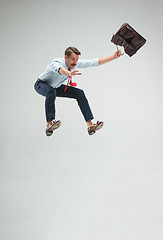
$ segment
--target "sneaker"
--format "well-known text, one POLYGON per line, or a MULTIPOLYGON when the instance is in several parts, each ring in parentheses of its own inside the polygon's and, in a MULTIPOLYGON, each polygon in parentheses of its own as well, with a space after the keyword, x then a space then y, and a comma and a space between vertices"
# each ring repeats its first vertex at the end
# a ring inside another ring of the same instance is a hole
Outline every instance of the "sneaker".
POLYGON ((104 123, 105 122, 99 121, 101 122, 97 121, 97 123, 92 125, 92 126, 88 128, 88 133, 89 135, 93 135, 97 130, 99 130, 103 127, 104 123))
POLYGON ((53 133, 53 131, 60 127, 61 123, 61 121, 60 120, 56 121, 57 120, 52 120, 52 121, 51 125, 47 127, 45 132, 47 136, 51 136, 53 133))

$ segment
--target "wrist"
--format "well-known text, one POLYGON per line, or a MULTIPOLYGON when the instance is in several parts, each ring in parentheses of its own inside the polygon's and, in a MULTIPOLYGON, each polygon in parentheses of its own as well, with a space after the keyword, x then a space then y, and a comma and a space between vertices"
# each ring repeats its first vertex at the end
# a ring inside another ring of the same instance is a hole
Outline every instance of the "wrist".
POLYGON ((112 58, 112 60, 115 60, 117 58, 116 55, 113 55, 112 58))

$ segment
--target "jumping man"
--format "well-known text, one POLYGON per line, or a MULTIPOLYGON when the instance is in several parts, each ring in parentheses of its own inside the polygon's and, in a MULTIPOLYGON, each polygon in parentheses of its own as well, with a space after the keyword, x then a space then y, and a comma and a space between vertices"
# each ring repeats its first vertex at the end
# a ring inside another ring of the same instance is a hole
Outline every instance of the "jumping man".
POLYGON ((76 88, 76 84, 72 82, 72 76, 81 75, 81 73, 75 68, 83 68, 96 66, 104 64, 118 58, 122 55, 120 50, 118 50, 111 56, 104 58, 97 58, 90 60, 78 59, 81 54, 77 48, 73 47, 69 47, 65 50, 65 54, 64 58, 56 58, 51 61, 48 65, 43 73, 39 77, 34 86, 37 93, 42 94, 45 98, 45 110, 46 114, 47 126, 45 132, 47 136, 51 136, 54 130, 61 126, 61 120, 55 120, 55 103, 56 97, 63 97, 76 99, 85 120, 87 125, 89 135, 93 135, 95 132, 103 127, 104 123, 103 121, 97 121, 97 123, 92 122, 93 118, 94 118, 87 99, 85 95, 83 90, 76 88), (67 85, 62 84, 68 79, 67 85))

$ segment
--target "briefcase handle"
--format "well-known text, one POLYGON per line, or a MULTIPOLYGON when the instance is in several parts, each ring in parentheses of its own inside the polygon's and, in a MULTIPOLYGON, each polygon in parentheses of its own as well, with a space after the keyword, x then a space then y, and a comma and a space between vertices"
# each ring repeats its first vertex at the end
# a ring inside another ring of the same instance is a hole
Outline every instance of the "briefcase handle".
MULTIPOLYGON (((119 50, 118 45, 116 45, 117 50, 119 50)), ((121 56, 124 55, 125 52, 123 52, 121 56)))

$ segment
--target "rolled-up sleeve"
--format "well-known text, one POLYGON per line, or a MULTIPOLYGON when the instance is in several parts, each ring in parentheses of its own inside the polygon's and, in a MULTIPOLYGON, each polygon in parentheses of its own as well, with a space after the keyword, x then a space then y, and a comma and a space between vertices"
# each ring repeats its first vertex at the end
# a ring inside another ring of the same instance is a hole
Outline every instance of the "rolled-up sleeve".
POLYGON ((59 70, 62 66, 63 65, 59 62, 52 62, 50 65, 51 71, 59 73, 59 70))
POLYGON ((99 64, 98 58, 95 58, 91 60, 79 59, 78 63, 76 67, 78 68, 82 68, 91 67, 98 66, 99 64))

